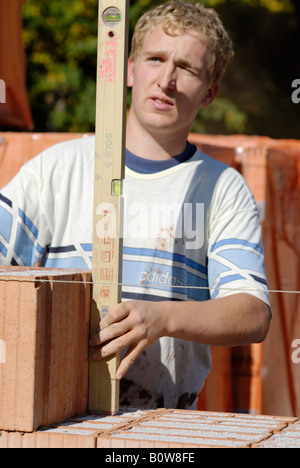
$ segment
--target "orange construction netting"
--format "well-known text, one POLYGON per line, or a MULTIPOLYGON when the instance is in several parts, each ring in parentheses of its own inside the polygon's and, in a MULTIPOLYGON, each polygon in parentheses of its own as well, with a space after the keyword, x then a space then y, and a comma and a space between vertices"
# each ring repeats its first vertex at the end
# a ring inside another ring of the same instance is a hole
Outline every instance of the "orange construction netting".
POLYGON ((264 231, 264 242, 266 267, 270 289, 281 292, 270 294, 273 313, 273 319, 264 350, 264 371, 263 404, 265 414, 274 412, 275 407, 278 415, 282 414, 300 417, 300 294, 295 293, 300 291, 300 145, 291 145, 269 149, 267 156, 267 172, 266 217, 264 231))

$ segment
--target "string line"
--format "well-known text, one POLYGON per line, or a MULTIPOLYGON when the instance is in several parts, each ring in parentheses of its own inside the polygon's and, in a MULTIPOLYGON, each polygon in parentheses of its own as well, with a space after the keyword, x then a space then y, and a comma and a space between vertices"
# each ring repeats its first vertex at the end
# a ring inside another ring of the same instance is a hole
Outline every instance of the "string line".
MULTIPOLYGON (((4 282, 39 283, 51 283, 74 284, 81 284, 97 286, 104 286, 131 287, 141 287, 148 289, 155 289, 154 285, 123 283, 125 282, 118 283, 105 281, 101 282, 80 280, 66 280, 43 278, 38 276, 38 275, 33 278, 28 278, 20 277, 16 276, 12 278, 12 275, 2 276, 0 274, 0 282, 4 282)), ((220 291, 262 292, 274 293, 291 294, 300 294, 300 291, 296 290, 269 289, 247 288, 212 287, 206 286, 196 286, 180 285, 182 286, 171 285, 164 287, 164 285, 160 285, 159 289, 164 289, 168 290, 170 288, 176 289, 180 289, 220 291)), ((70 273, 71 275, 75 273, 70 273)))

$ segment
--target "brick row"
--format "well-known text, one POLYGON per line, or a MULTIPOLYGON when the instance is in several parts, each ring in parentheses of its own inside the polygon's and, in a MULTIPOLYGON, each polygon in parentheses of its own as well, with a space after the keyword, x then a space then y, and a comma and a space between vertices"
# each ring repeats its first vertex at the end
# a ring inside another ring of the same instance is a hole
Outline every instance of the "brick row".
POLYGON ((87 415, 72 418, 60 424, 30 433, 11 432, 1 431, 0 448, 100 448, 104 449, 127 448, 218 448, 264 448, 286 444, 299 447, 300 443, 300 421, 296 418, 291 418, 234 414, 179 410, 143 410, 131 408, 121 408, 120 412, 114 416, 87 415))

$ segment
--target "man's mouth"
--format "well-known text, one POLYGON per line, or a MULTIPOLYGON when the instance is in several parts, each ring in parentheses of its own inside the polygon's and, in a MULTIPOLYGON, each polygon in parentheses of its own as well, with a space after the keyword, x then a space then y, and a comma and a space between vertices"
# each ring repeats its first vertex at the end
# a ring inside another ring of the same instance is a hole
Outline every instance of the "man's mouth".
POLYGON ((166 98, 155 96, 154 96, 151 98, 152 100, 158 108, 165 109, 169 109, 174 106, 174 104, 172 100, 166 98))
POLYGON ((162 104, 170 104, 170 101, 169 101, 162 99, 158 98, 154 98, 155 101, 162 104))

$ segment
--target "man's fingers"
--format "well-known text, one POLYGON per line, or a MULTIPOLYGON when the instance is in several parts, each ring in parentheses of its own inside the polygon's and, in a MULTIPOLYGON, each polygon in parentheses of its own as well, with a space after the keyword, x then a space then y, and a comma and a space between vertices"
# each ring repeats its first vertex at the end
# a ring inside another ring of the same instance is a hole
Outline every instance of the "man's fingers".
POLYGON ((125 302, 116 305, 110 309, 110 310, 103 320, 100 321, 100 328, 103 329, 108 327, 113 324, 125 319, 128 314, 130 310, 130 309, 127 302, 125 302))
MULTIPOLYGON (((89 343, 91 347, 99 346, 103 344, 108 341, 112 340, 120 336, 125 334, 134 328, 136 324, 136 316, 131 313, 130 302, 124 302, 126 303, 119 304, 113 307, 106 316, 100 323, 97 332, 94 336, 90 338, 89 343)), ((126 342, 125 346, 131 344, 131 342, 126 342)))
POLYGON ((129 330, 128 332, 119 336, 104 344, 92 353, 92 357, 95 361, 115 354, 119 352, 123 349, 128 348, 127 352, 121 363, 121 369, 125 369, 123 376, 132 363, 136 358, 138 354, 143 348, 140 342, 136 340, 136 334, 134 330, 129 330))
POLYGON ((122 360, 117 370, 116 377, 120 381, 125 375, 138 356, 141 351, 139 343, 138 343, 129 347, 129 348, 126 354, 122 360))
MULTIPOLYGON (((130 346, 126 354, 122 360, 117 370, 116 377, 120 381, 125 375, 138 356, 140 352, 140 348, 138 344, 133 344, 135 345, 130 346)), ((110 356, 110 352, 108 346, 104 346, 106 347, 101 347, 97 349, 97 350, 93 352, 92 357, 95 360, 99 360, 110 356)))
POLYGON ((128 330, 125 323, 120 324, 116 323, 106 327, 102 329, 100 326, 100 331, 91 337, 89 341, 89 346, 93 347, 101 345, 122 335, 128 330))

